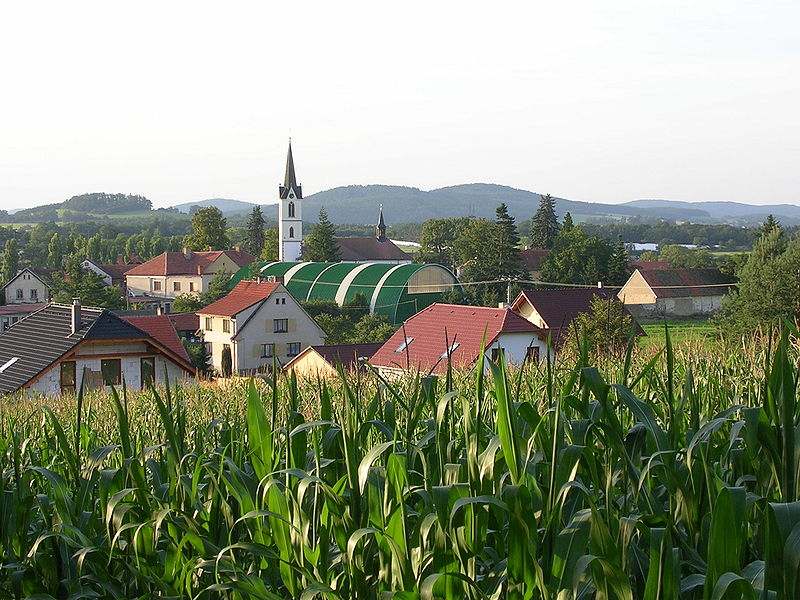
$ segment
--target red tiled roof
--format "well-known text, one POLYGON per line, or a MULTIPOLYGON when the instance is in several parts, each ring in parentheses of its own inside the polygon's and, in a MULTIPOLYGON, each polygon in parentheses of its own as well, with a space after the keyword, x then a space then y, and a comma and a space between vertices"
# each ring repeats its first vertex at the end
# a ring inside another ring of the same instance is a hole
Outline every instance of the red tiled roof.
POLYGON ((47 303, 22 303, 18 304, 11 304, 0 306, 0 316, 27 314, 37 311, 47 306, 47 303))
POLYGON ((168 316, 177 332, 184 331, 194 332, 199 330, 199 316, 195 313, 169 313, 168 316))
POLYGON ((187 254, 180 252, 166 252, 128 270, 125 274, 129 275, 154 276, 202 274, 206 268, 223 254, 227 255, 239 268, 245 266, 256 260, 253 256, 246 252, 234 250, 226 250, 222 251, 213 251, 191 252, 187 254))
POLYGON ((126 273, 139 264, 137 263, 132 264, 116 263, 105 263, 96 265, 113 279, 122 279, 126 273))
POLYGON ((363 261, 372 260, 383 261, 394 260, 398 261, 407 260, 412 260, 410 256, 398 247, 390 240, 380 241, 373 237, 346 237, 342 238, 336 238, 340 251, 342 261, 363 261))
POLYGON ((554 289, 540 289, 530 288, 522 290, 512 306, 516 309, 523 300, 527 300, 536 310, 542 318, 549 329, 555 329, 566 328, 577 315, 590 310, 592 299, 597 296, 607 299, 612 294, 601 288, 576 288, 554 289))
POLYGON ((717 269, 687 269, 645 270, 640 269, 639 272, 654 292, 658 298, 673 298, 711 296, 719 296, 728 293, 733 286, 732 279, 724 275, 717 269))
POLYGON ((278 287, 281 284, 277 282, 259 282, 251 280, 244 280, 239 282, 226 296, 207 306, 199 310, 197 314, 206 314, 218 316, 232 317, 240 312, 269 297, 278 287))
POLYGON ((549 250, 544 248, 527 248, 519 252, 520 256, 528 272, 533 272, 540 271, 543 263, 549 254, 549 250))
POLYGON ((121 318, 143 331, 188 363, 191 362, 189 356, 180 340, 172 323, 167 315, 153 315, 136 317, 130 316, 121 318))
POLYGON ((447 367, 447 358, 441 358, 446 351, 448 344, 459 344, 451 353, 452 366, 457 367, 470 367, 478 357, 482 344, 489 346, 502 333, 540 333, 540 329, 508 308, 492 308, 446 304, 434 304, 409 318, 405 323, 369 360, 372 365, 405 369, 408 355, 410 368, 422 371, 444 372, 447 367), (406 349, 399 350, 406 339, 411 340, 406 349))
POLYGON ((646 261, 644 260, 638 260, 630 262, 632 269, 647 270, 660 270, 671 269, 671 265, 669 261, 663 260, 646 261))

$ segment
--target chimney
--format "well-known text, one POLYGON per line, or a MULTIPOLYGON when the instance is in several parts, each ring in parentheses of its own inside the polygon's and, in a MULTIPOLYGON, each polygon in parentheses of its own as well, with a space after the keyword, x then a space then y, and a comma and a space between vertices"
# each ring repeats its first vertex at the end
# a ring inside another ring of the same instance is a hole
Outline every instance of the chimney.
POLYGON ((603 284, 602 281, 598 281, 597 283, 597 287, 599 288, 603 288, 603 284))
POLYGON ((81 325, 81 307, 80 298, 73 298, 71 310, 71 333, 74 334, 80 329, 81 325))
POLYGON ((241 252, 241 245, 237 244, 233 246, 233 250, 234 250, 237 252, 241 252))
POLYGON ((184 255, 187 259, 191 257, 192 255, 193 254, 191 249, 187 247, 184 247, 182 251, 184 255))
POLYGON ((156 308, 156 315, 160 316, 164 314, 164 305, 162 304, 158 304, 156 308))

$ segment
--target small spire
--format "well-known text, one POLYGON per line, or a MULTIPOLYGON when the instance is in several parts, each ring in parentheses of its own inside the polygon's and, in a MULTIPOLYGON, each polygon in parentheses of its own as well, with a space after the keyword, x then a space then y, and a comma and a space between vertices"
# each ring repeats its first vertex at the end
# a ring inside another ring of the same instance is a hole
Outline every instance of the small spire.
POLYGON ((376 228, 376 236, 377 240, 382 242, 386 240, 386 226, 384 220, 383 212, 382 208, 382 204, 380 204, 379 215, 379 219, 376 228))

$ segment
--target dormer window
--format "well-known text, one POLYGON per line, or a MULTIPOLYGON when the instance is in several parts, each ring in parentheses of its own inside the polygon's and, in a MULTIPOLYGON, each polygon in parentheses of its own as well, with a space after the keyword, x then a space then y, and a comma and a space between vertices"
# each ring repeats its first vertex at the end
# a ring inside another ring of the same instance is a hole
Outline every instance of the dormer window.
POLYGON ((399 353, 405 351, 408 346, 413 342, 414 338, 413 337, 409 338, 406 338, 394 352, 399 353))

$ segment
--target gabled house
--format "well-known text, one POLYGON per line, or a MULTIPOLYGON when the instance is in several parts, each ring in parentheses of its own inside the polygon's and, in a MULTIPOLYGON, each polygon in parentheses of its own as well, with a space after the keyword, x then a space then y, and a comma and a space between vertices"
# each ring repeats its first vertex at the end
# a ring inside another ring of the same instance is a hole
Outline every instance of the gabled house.
POLYGON ((139 260, 132 260, 126 263, 123 258, 119 257, 115 263, 104 263, 86 258, 80 265, 85 269, 94 272, 102 278, 104 285, 109 286, 116 286, 125 291, 125 274, 129 271, 143 262, 139 260))
MULTIPOLYGON (((545 337, 549 336, 554 346, 558 347, 562 344, 572 322, 579 314, 590 312, 592 300, 596 298, 617 302, 612 293, 603 288, 574 288, 552 289, 526 288, 521 291, 511 306, 512 310, 541 329, 545 337)), ((635 327, 637 335, 643 332, 637 323, 635 327)))
POLYGON ((219 372, 223 372, 223 356, 230 352, 232 373, 250 373, 271 368, 274 360, 282 365, 301 353, 304 348, 313 345, 321 345, 324 341, 325 333, 279 281, 244 280, 239 282, 228 295, 198 311, 200 326, 212 366, 219 372))
POLYGON ((381 343, 363 343, 361 344, 342 344, 309 346, 285 365, 284 371, 295 373, 299 379, 328 379, 338 377, 338 369, 341 368, 346 372, 362 368, 382 345, 381 343))
POLYGON ((368 361, 385 376, 394 376, 405 372, 442 373, 446 371, 449 360, 454 368, 469 368, 477 361, 483 345, 489 357, 496 358, 501 348, 505 352, 506 360, 512 364, 520 365, 527 360, 543 360, 549 353, 546 338, 541 329, 507 308, 493 308, 447 304, 434 304, 407 319, 404 324, 368 361))
POLYGON ((195 252, 187 249, 182 252, 166 252, 128 270, 125 275, 128 298, 131 303, 148 303, 159 302, 169 307, 171 300, 182 294, 199 294, 206 291, 214 276, 222 272, 230 274, 236 273, 241 268, 250 264, 256 258, 246 252, 239 250, 209 251, 195 252))
POLYGON ((50 304, 24 318, 0 335, 0 393, 7 394, 19 391, 49 395, 77 392, 83 382, 86 390, 125 384, 131 389, 145 388, 150 382, 163 383, 165 376, 172 382, 193 377, 194 370, 185 351, 167 317, 147 317, 143 319, 123 319, 104 309, 83 307, 76 301, 71 305, 50 304))
POLYGON ((720 309, 725 295, 734 288, 733 280, 716 269, 640 269, 633 273, 617 295, 618 297, 634 315, 641 317, 687 317, 713 314, 720 309))
POLYGON ((23 268, 15 276, 4 285, 2 289, 5 297, 5 304, 45 303, 50 300, 52 283, 49 271, 42 269, 23 268))
POLYGON ((375 237, 341 237, 335 238, 339 248, 340 260, 351 262, 377 262, 399 264, 412 262, 411 256, 398 247, 387 236, 387 231, 381 206, 379 212, 379 217, 375 229, 375 237))

